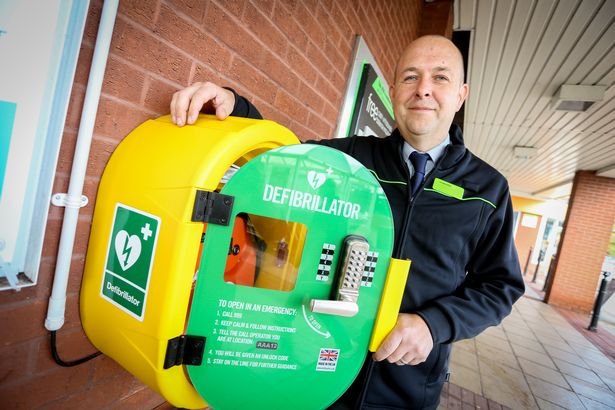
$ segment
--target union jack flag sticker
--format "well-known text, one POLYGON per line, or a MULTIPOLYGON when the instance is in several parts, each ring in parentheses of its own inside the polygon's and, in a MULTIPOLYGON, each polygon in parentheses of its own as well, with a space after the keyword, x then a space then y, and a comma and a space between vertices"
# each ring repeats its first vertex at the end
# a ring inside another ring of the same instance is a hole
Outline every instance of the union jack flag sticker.
POLYGON ((339 356, 340 349, 320 348, 319 356, 316 368, 317 371, 330 371, 332 372, 336 370, 336 368, 339 356))

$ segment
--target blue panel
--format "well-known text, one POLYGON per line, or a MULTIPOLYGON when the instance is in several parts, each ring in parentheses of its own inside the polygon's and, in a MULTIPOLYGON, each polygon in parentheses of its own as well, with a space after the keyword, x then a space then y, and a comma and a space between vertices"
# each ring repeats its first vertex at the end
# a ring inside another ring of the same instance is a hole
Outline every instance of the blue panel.
POLYGON ((0 100, 0 200, 2 197, 2 190, 5 176, 8 154, 16 109, 16 104, 14 103, 0 100))

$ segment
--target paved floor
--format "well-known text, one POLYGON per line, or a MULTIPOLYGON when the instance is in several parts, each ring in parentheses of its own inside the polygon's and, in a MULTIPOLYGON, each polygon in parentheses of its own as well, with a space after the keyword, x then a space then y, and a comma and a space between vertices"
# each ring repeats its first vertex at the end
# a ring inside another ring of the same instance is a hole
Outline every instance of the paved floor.
MULTIPOLYGON (((501 325, 489 329, 474 339, 455 343, 451 359, 451 382, 444 394, 440 409, 463 408, 559 409, 615 409, 615 363, 577 330, 554 308, 530 297, 524 297, 516 303, 510 316, 505 319, 501 325)), ((526 295, 535 296, 529 286, 526 295)))

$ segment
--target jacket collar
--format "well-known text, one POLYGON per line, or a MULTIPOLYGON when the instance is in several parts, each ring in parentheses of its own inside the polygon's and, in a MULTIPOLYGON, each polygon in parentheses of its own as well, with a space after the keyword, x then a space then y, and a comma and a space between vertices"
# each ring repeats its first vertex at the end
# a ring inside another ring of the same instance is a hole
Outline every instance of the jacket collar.
POLYGON ((457 164, 462 158, 466 153, 467 150, 464 144, 463 137, 461 129, 458 125, 453 123, 449 129, 449 133, 451 140, 451 145, 448 146, 439 164, 437 164, 437 168, 443 170, 451 168, 457 164))

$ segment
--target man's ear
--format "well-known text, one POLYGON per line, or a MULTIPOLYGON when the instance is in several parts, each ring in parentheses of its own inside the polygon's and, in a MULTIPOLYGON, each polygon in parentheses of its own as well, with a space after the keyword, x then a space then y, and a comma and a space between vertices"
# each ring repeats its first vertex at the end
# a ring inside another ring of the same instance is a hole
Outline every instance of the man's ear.
POLYGON ((389 96, 392 102, 393 100, 394 102, 394 90, 395 90, 394 86, 389 86, 389 96))
POLYGON ((468 95, 469 91, 469 87, 467 83, 465 83, 460 87, 459 91, 458 102, 456 111, 459 111, 464 102, 468 95))

